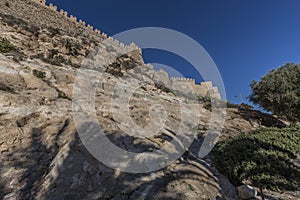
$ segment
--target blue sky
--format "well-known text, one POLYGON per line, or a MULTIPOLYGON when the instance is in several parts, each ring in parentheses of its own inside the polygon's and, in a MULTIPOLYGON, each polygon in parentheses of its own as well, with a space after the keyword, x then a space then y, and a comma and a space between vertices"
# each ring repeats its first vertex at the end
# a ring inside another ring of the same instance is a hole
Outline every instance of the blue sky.
MULTIPOLYGON (((126 30, 141 27, 162 27, 172 29, 184 33, 200 43, 210 55, 218 67, 223 79, 228 99, 235 103, 241 103, 250 93, 249 85, 253 79, 257 80, 273 68, 277 68, 287 62, 300 63, 300 1, 294 0, 254 0, 250 1, 232 0, 221 1, 207 0, 180 1, 174 0, 161 0, 143 1, 139 0, 123 1, 108 0, 104 1, 80 0, 47 0, 52 3, 92 25, 109 35, 113 35, 126 30)), ((201 81, 201 77, 198 76, 188 62, 170 53, 158 50, 149 50, 144 50, 144 60, 149 63, 160 63, 171 66, 186 76, 201 81)))

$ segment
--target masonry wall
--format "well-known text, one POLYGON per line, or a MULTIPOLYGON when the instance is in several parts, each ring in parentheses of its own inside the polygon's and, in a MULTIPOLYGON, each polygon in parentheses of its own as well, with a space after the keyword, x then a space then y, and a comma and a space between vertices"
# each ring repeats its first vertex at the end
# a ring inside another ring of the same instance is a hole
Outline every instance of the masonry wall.
POLYGON ((211 81, 206 82, 202 82, 199 84, 195 84, 195 80, 194 79, 184 78, 171 78, 171 84, 172 89, 182 91, 180 92, 187 93, 192 92, 199 96, 210 96, 217 99, 221 99, 221 95, 220 95, 217 87, 213 87, 213 85, 211 81))
POLYGON ((105 40, 103 41, 112 45, 116 48, 117 48, 121 51, 126 53, 136 50, 141 51, 141 50, 138 46, 133 43, 129 44, 131 45, 126 45, 111 37, 108 37, 107 34, 104 33, 97 29, 96 29, 91 25, 82 20, 78 20, 76 16, 70 15, 65 11, 62 9, 58 10, 58 7, 54 5, 51 2, 48 6, 46 3, 46 0, 30 0, 32 1, 48 8, 50 11, 55 12, 61 15, 67 19, 72 23, 74 23, 79 26, 87 28, 88 30, 93 32, 101 38, 105 40))
MULTIPOLYGON (((54 5, 51 2, 48 6, 46 3, 46 0, 31 0, 39 4, 48 8, 52 11, 58 13, 69 20, 70 22, 75 23, 83 27, 85 27, 91 31, 95 33, 104 39, 105 39, 104 42, 112 45, 117 48, 121 51, 128 52, 135 50, 137 50, 141 51, 141 50, 138 46, 133 43, 127 46, 111 37, 108 37, 105 33, 101 33, 101 31, 97 29, 96 29, 91 25, 82 20, 78 20, 76 16, 70 15, 69 17, 68 12, 67 12, 62 9, 61 8, 58 12, 58 7, 54 5)), ((219 99, 221 98, 217 88, 213 86, 212 82, 203 82, 199 84, 200 85, 196 84, 194 79, 186 78, 172 78, 171 81, 171 86, 173 89, 188 93, 190 92, 195 93, 200 96, 206 96, 206 95, 214 97, 219 99)))
POLYGON ((50 3, 49 6, 46 4, 46 0, 31 0, 39 4, 49 8, 51 10, 55 12, 57 12, 63 16, 67 18, 72 22, 77 23, 88 28, 96 33, 100 36, 106 38, 107 38, 107 35, 103 33, 101 35, 101 31, 97 29, 93 29, 95 28, 93 26, 88 24, 82 20, 77 21, 77 17, 72 15, 68 16, 68 12, 67 12, 62 9, 61 8, 58 12, 58 7, 50 3))

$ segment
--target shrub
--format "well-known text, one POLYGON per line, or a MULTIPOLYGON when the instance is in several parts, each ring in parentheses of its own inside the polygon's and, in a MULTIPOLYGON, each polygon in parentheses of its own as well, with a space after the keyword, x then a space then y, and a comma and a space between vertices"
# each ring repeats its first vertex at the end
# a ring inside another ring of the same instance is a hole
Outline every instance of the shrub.
POLYGON ((66 61, 65 58, 63 56, 59 55, 58 56, 52 57, 53 58, 49 57, 44 59, 44 61, 52 65, 55 65, 60 66, 64 63, 67 63, 67 59, 66 61))
POLYGON ((198 96, 198 101, 202 104, 204 108, 211 111, 212 109, 212 100, 210 96, 206 95, 204 96, 198 96))
POLYGON ((60 30, 56 28, 50 27, 44 27, 53 35, 51 36, 60 35, 61 34, 60 30))
POLYGON ((158 90, 159 88, 162 92, 169 93, 173 93, 174 94, 173 90, 172 90, 164 85, 159 83, 155 83, 155 86, 158 90))
POLYGON ((238 108, 240 109, 249 110, 253 110, 254 107, 248 104, 244 103, 243 103, 241 104, 240 104, 238 108))
POLYGON ((237 104, 231 103, 231 102, 227 100, 225 101, 227 108, 234 108, 248 110, 253 110, 254 107, 250 105, 245 103, 237 104))
POLYGON ((226 103, 227 108, 238 108, 241 106, 239 104, 235 104, 230 102, 230 101, 227 100, 226 103))
POLYGON ((208 96, 210 95, 206 95, 204 96, 198 96, 198 102, 200 102, 203 106, 206 109, 211 111, 212 110, 212 106, 216 108, 226 108, 227 104, 226 106, 226 101, 223 101, 223 100, 212 97, 208 96))
POLYGON ((33 70, 33 75, 37 77, 37 78, 44 79, 46 77, 46 73, 38 70, 33 70))
POLYGON ((254 81, 251 82, 252 94, 248 98, 254 103, 261 106, 262 108, 275 114, 282 119, 286 119, 294 123, 299 122, 300 120, 300 92, 299 88, 300 82, 300 65, 297 64, 288 63, 280 67, 276 70, 272 70, 267 74, 261 78, 260 82, 254 81))
POLYGON ((33 58, 39 59, 46 63, 53 65, 62 66, 62 64, 70 65, 70 61, 65 59, 62 55, 58 55, 58 51, 56 50, 51 50, 49 53, 49 54, 46 58, 43 53, 40 53, 36 55, 30 57, 33 59, 35 59, 33 58))
POLYGON ((116 61, 107 66, 106 70, 104 71, 107 73, 109 73, 115 76, 116 77, 121 77, 128 71, 140 65, 134 58, 125 54, 116 58, 116 61))
POLYGON ((16 47, 15 46, 11 44, 9 40, 5 38, 1 38, 0 36, 0 52, 3 53, 9 53, 13 51, 17 51, 16 47))
POLYGON ((2 83, 0 83, 0 90, 5 91, 12 94, 16 94, 16 93, 13 88, 9 87, 10 86, 5 85, 2 83))
POLYGON ((71 40, 67 39, 64 41, 64 45, 68 51, 69 55, 76 56, 80 55, 79 54, 77 50, 78 48, 79 50, 80 46, 79 44, 74 44, 71 40))
POLYGON ((300 183, 300 169, 292 161, 292 159, 296 159, 300 152, 300 126, 292 127, 280 129, 276 128, 269 128, 255 131, 249 134, 243 134, 236 137, 221 142, 216 145, 212 152, 213 158, 213 165, 231 181, 236 186, 240 185, 244 182, 250 182, 252 185, 277 191, 280 190, 296 190, 300 183))
POLYGON ((19 50, 19 49, 12 44, 11 44, 9 40, 5 38, 1 38, 0 36, 0 53, 1 53, 12 56, 14 61, 18 62, 19 60, 23 60, 26 56, 25 54, 20 51, 19 50))

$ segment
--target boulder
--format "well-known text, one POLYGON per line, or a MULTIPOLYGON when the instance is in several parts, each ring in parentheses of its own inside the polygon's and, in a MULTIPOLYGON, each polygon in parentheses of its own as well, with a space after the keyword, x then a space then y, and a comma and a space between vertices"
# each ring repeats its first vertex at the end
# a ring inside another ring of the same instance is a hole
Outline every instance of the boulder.
POLYGON ((237 187, 238 195, 240 199, 250 199, 256 197, 257 193, 257 191, 252 187, 248 185, 244 185, 237 187))

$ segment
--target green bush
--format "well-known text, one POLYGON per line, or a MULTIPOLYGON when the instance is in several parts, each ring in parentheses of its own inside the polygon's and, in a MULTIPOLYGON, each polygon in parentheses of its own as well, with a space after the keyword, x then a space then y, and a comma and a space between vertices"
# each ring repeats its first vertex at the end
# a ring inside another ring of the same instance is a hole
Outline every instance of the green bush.
POLYGON ((291 160, 296 159, 300 152, 300 126, 284 128, 283 129, 273 128, 264 129, 255 131, 249 134, 243 134, 219 143, 215 147, 212 152, 213 158, 213 165, 223 174, 228 177, 231 182, 236 186, 240 185, 244 182, 250 182, 252 185, 269 189, 276 191, 281 190, 296 190, 300 183, 300 169, 291 160))
POLYGON ((212 98, 210 96, 206 95, 204 96, 198 96, 198 101, 202 104, 204 108, 208 110, 212 110, 212 98))
POLYGON ((16 94, 16 93, 13 88, 10 87, 2 83, 0 83, 0 90, 5 91, 12 94, 16 94))
POLYGON ((208 96, 210 95, 206 95, 204 96, 198 96, 198 102, 200 102, 203 106, 206 109, 211 111, 212 109, 212 107, 217 108, 226 108, 227 104, 226 106, 226 101, 223 101, 223 100, 212 97, 208 96))
POLYGON ((238 104, 231 103, 231 102, 227 100, 226 103, 227 108, 239 108, 240 105, 238 104))
POLYGON ((0 36, 0 53, 2 53, 6 55, 12 56, 14 61, 19 62, 17 61, 22 60, 27 57, 26 56, 24 53, 23 53, 16 47, 12 44, 11 44, 9 40, 5 38, 1 38, 0 36))
POLYGON ((46 77, 46 73, 38 70, 33 70, 33 75, 37 77, 37 78, 44 79, 46 77))
POLYGON ((248 104, 244 103, 243 103, 239 105, 238 106, 239 109, 249 110, 253 110, 254 108, 254 107, 248 104))
POLYGON ((159 88, 162 92, 169 93, 173 93, 174 95, 174 92, 169 88, 164 85, 159 83, 155 83, 155 86, 158 90, 159 88))
POLYGON ((68 54, 74 56, 78 56, 79 54, 77 50, 78 49, 82 48, 79 44, 75 44, 75 43, 68 39, 67 38, 64 42, 64 45, 68 51, 68 54))
POLYGON ((300 122, 300 92, 299 88, 300 82, 300 64, 287 63, 275 70, 274 69, 269 72, 264 76, 258 82, 254 80, 251 84, 252 94, 247 98, 255 104, 259 105, 266 110, 271 112, 275 114, 279 117, 290 121, 293 123, 300 122))
POLYGON ((211 101, 211 97, 207 95, 203 96, 198 96, 198 101, 201 102, 206 103, 210 103, 211 101))
POLYGON ((60 66, 62 66, 62 64, 70 65, 71 64, 70 61, 65 59, 62 55, 58 55, 58 51, 56 50, 51 50, 49 53, 49 54, 46 58, 43 53, 40 53, 36 55, 31 56, 31 59, 39 59, 46 63, 53 65, 60 66))
POLYGON ((53 36, 62 34, 61 33, 61 31, 59 29, 51 27, 43 27, 46 28, 52 35, 53 36))
POLYGON ((9 53, 13 51, 16 51, 17 50, 15 46, 11 44, 9 40, 5 38, 1 38, 0 36, 0 52, 3 53, 9 53))

